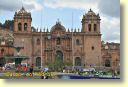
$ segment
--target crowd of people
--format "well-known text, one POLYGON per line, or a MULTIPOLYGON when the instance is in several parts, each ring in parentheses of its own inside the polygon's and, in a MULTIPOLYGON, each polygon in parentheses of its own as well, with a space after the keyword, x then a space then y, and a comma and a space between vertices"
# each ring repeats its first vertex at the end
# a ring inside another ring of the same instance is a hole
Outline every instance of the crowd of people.
POLYGON ((24 72, 28 71, 28 67, 26 66, 19 65, 17 68, 18 71, 26 71, 24 72))
MULTIPOLYGON (((18 65, 18 67, 16 68, 13 69, 19 72, 28 72, 32 73, 33 71, 33 64, 30 66, 22 65, 18 65)), ((0 67, 0 71, 12 70, 9 66, 5 66, 7 67, 4 66, 2 67, 0 67)))
POLYGON ((31 74, 33 71, 33 65, 32 65, 29 67, 28 68, 25 64, 25 66, 20 65, 17 67, 17 71, 21 72, 20 71, 28 72, 28 70, 31 74))

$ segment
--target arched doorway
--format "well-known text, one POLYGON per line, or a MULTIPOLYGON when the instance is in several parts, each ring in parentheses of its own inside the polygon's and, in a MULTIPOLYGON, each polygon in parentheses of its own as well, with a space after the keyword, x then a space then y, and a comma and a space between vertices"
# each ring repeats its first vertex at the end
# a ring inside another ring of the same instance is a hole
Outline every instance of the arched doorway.
POLYGON ((56 51, 56 62, 58 66, 63 66, 63 53, 60 51, 56 51))
POLYGON ((4 52, 5 52, 4 48, 3 47, 0 51, 0 67, 3 67, 6 63, 5 57, 3 57, 4 52))
POLYGON ((20 22, 18 25, 18 30, 21 31, 22 31, 22 24, 20 22))
POLYGON ((1 58, 0 59, 0 67, 3 67, 6 63, 6 61, 4 57, 3 57, 1 58))
POLYGON ((105 62, 105 67, 111 67, 111 63, 109 59, 106 59, 105 62))
POLYGON ((41 67, 41 59, 42 58, 38 57, 36 59, 36 67, 41 67))
POLYGON ((76 57, 75 60, 75 66, 81 66, 81 58, 80 57, 76 57))

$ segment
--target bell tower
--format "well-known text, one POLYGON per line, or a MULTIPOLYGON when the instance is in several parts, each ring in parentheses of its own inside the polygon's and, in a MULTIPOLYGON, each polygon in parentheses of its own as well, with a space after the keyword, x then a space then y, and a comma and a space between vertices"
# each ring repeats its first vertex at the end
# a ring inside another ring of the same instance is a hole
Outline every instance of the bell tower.
POLYGON ((32 33, 31 24, 32 22, 31 13, 26 11, 24 7, 23 7, 19 10, 21 11, 15 12, 14 19, 14 46, 17 47, 23 47, 23 49, 21 49, 19 54, 17 54, 16 50, 14 54, 16 57, 17 55, 20 56, 24 56, 30 59, 28 60, 21 61, 26 63, 27 61, 30 65, 32 62, 32 33))
POLYGON ((22 7, 19 12, 15 12, 14 19, 14 32, 32 32, 31 25, 32 20, 31 15, 31 13, 27 12, 24 7, 22 7))
POLYGON ((85 58, 85 65, 88 66, 94 66, 98 68, 100 66, 101 66, 102 61, 101 56, 101 40, 100 25, 100 19, 101 21, 99 14, 96 15, 91 9, 90 9, 87 14, 84 15, 82 21, 82 32, 84 36, 83 44, 84 42, 83 47, 85 55, 84 60, 85 58))
POLYGON ((96 15, 91 9, 90 9, 87 14, 83 15, 82 24, 82 32, 89 33, 100 33, 100 19, 101 21, 99 14, 96 15))

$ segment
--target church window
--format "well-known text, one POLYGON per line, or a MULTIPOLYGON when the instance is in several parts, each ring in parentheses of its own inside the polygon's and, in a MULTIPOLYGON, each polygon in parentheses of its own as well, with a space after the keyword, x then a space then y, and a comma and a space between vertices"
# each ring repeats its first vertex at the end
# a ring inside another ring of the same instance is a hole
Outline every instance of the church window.
POLYGON ((22 24, 20 22, 18 25, 18 30, 21 31, 22 31, 22 24))
POLYGON ((76 41, 76 45, 80 45, 80 42, 78 38, 76 41))
POLYGON ((40 39, 38 37, 37 41, 37 45, 40 45, 40 39))
POLYGON ((28 27, 27 23, 24 23, 24 31, 27 31, 27 27, 28 27))
POLYGON ((88 30, 91 31, 91 24, 88 25, 88 30))
POLYGON ((94 24, 94 31, 97 31, 97 26, 98 25, 94 24))
POLYGON ((59 45, 61 44, 60 38, 57 38, 56 42, 58 46, 59 45))

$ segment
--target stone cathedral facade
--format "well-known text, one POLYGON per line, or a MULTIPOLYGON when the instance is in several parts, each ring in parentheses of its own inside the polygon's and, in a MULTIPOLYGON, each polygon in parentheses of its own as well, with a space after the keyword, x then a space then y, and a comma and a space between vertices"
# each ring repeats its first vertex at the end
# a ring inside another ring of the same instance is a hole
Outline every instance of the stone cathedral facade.
MULTIPOLYGON (((100 23, 100 19, 101 21, 99 14, 95 14, 91 9, 84 15, 83 16, 82 21, 81 19, 82 26, 81 30, 71 29, 66 29, 60 21, 58 21, 51 27, 50 31, 47 29, 41 29, 43 30, 39 32, 35 31, 32 31, 32 20, 31 13, 28 12, 22 7, 19 12, 16 12, 14 16, 14 45, 17 46, 21 46, 25 48, 23 50, 22 48, 19 55, 29 56, 27 57, 30 59, 26 60, 28 64, 33 64, 38 67, 39 66, 40 66, 42 62, 43 67, 44 66, 48 66, 48 65, 53 63, 56 61, 58 61, 63 64, 63 62, 71 63, 75 65, 76 66, 98 66, 102 64, 101 49, 101 40, 100 23)), ((16 51, 13 55, 17 55, 16 51)))

